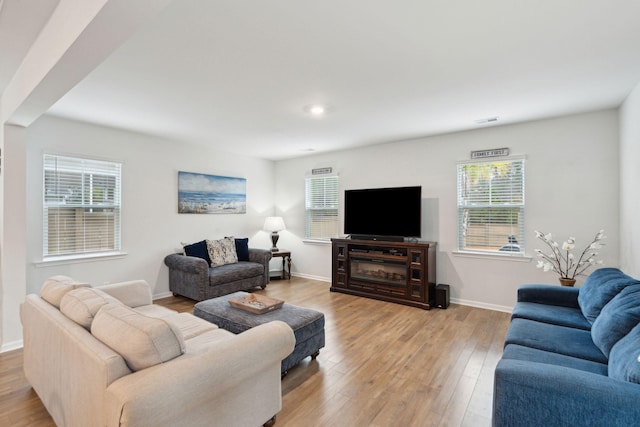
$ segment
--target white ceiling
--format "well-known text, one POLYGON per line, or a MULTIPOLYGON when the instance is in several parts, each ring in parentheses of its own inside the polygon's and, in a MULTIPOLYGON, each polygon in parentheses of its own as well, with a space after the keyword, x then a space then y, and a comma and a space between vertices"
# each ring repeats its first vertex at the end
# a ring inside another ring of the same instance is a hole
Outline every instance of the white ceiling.
POLYGON ((488 0, 481 2, 470 0, 175 0, 152 22, 147 24, 49 110, 51 114, 212 146, 222 150, 276 160, 327 151, 477 128, 476 120, 499 115, 499 125, 619 106, 640 78, 640 0, 488 0), (311 103, 326 103, 330 110, 325 118, 313 119, 303 109, 311 103))

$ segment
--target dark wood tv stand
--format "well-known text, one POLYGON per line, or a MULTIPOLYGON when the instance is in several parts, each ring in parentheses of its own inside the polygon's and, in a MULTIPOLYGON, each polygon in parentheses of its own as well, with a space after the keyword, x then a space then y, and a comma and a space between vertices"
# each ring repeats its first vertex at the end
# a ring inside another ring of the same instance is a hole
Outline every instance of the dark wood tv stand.
POLYGON ((332 239, 332 282, 331 291, 372 298, 427 309, 431 307, 430 301, 434 297, 436 281, 435 272, 435 260, 436 242, 391 242, 376 240, 332 239))

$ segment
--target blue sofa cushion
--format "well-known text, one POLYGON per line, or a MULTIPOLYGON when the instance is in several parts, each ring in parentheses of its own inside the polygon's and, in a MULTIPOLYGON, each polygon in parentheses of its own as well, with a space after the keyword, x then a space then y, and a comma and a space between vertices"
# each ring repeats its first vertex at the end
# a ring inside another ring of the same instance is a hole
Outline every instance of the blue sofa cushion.
POLYGON ((608 366, 605 364, 560 354, 514 344, 506 345, 503 354, 502 359, 513 359, 546 364, 550 365, 561 366, 593 373, 604 376, 608 376, 608 366))
POLYGON ((594 322, 591 331, 593 341, 607 357, 616 342, 629 333, 633 327, 640 323, 640 285, 632 285, 625 288, 608 303, 604 307, 594 322))
POLYGON ((587 330, 591 330, 591 324, 585 318, 579 308, 575 308, 557 305, 553 305, 531 302, 517 302, 512 313, 512 318, 522 318, 547 323, 587 330))
POLYGON ((608 373, 610 378, 636 383, 640 383, 640 324, 632 328, 631 332, 618 341, 612 348, 610 353, 608 373))
POLYGON ((593 342, 590 331, 534 321, 533 320, 516 318, 512 320, 505 341, 505 346, 509 344, 515 344, 574 357, 606 364, 608 360, 593 342))
POLYGON ((630 285, 640 284, 640 281, 634 279, 615 268, 602 268, 595 271, 588 277, 583 285, 579 290, 578 298, 578 302, 583 314, 587 320, 593 324, 603 307, 617 295, 621 290, 630 285))

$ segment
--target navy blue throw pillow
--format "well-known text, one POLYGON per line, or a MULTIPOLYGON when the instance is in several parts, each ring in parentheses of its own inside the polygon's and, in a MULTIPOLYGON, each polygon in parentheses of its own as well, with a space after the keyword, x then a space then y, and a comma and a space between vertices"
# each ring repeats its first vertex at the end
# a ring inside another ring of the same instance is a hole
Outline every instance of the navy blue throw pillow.
POLYGON ((238 261, 249 261, 249 257, 248 238, 236 238, 235 240, 236 252, 238 257, 238 261))
POLYGON ((211 265, 211 260, 209 256, 207 247, 206 240, 202 240, 202 241, 187 245, 183 247, 185 255, 190 256, 201 258, 207 261, 208 265, 211 265))

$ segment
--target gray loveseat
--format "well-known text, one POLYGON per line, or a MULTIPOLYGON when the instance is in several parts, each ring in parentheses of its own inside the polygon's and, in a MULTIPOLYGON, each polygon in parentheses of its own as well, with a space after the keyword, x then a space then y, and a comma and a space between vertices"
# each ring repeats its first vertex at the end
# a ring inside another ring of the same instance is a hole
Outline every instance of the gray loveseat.
POLYGON ((189 256, 181 254, 171 254, 165 257, 164 262, 169 267, 169 283, 170 291, 175 295, 181 295, 197 301, 201 301, 240 291, 249 290, 256 287, 266 288, 269 281, 269 265, 272 255, 269 250, 248 248, 248 254, 244 257, 239 255, 239 262, 213 267, 204 259, 196 256, 189 256))

